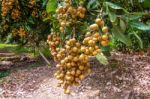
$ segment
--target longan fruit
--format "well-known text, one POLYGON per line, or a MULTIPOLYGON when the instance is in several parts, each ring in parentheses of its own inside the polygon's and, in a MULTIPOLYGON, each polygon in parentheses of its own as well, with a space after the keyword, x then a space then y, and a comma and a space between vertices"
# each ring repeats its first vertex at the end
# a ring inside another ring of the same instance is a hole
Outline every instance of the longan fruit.
POLYGON ((80 43, 78 41, 76 44, 77 47, 80 47, 80 43))
MULTIPOLYGON (((88 49, 86 49, 85 53, 86 55, 90 54, 90 50, 88 49)), ((85 58, 84 57, 84 59, 85 59, 85 58)))
POLYGON ((84 66, 82 65, 80 65, 79 68, 81 71, 84 70, 84 66))
POLYGON ((64 27, 66 26, 66 22, 61 22, 61 26, 64 27))
POLYGON ((66 64, 67 68, 71 68, 71 63, 68 63, 66 64))
POLYGON ((84 60, 85 58, 84 54, 82 54, 79 56, 79 60, 84 60))
POLYGON ((80 52, 85 52, 86 50, 86 49, 83 45, 80 50, 82 51, 80 52))
POLYGON ((69 81, 73 80, 72 79, 72 76, 66 76, 65 79, 69 81))
POLYGON ((86 77, 82 74, 82 75, 79 76, 79 79, 82 80, 86 77))
POLYGON ((103 32, 106 33, 108 32, 108 27, 104 26, 102 29, 103 32))
POLYGON ((73 62, 71 62, 71 66, 75 66, 77 65, 73 62))
POLYGON ((65 89, 64 92, 66 94, 70 94, 70 90, 69 89, 65 89))
POLYGON ((61 64, 65 64, 65 61, 63 60, 61 60, 61 64))
POLYGON ((80 75, 81 73, 81 71, 80 70, 76 70, 76 75, 80 75))
POLYGON ((97 18, 95 21, 95 22, 98 26, 102 26, 103 24, 103 20, 101 18, 97 18))
POLYGON ((73 59, 73 56, 69 55, 68 54, 68 59, 71 60, 73 59))
POLYGON ((75 75, 76 74, 75 70, 72 70, 71 73, 71 75, 75 75))
POLYGON ((64 27, 60 27, 60 31, 63 32, 64 31, 64 27))
POLYGON ((102 37, 102 40, 106 40, 104 41, 108 40, 108 36, 106 35, 102 35, 101 39, 102 37))
POLYGON ((89 74, 92 72, 91 69, 88 69, 87 72, 89 74))
POLYGON ((93 47, 89 47, 89 51, 92 52, 94 51, 94 48, 93 47))
POLYGON ((91 34, 92 33, 88 32, 87 31, 86 36, 90 36, 91 34))
POLYGON ((92 24, 91 26, 90 24, 90 28, 89 26, 90 30, 95 31, 99 29, 97 28, 99 28, 97 24, 92 24))
POLYGON ((93 54, 93 56, 96 56, 98 54, 97 51, 94 51, 93 54))
POLYGON ((108 41, 101 41, 101 45, 104 46, 108 46, 108 41))
POLYGON ((78 57, 74 57, 73 61, 76 62, 78 61, 78 57))
POLYGON ((95 45, 95 41, 91 40, 90 41, 89 39, 88 44, 91 46, 95 45))
POLYGON ((85 16, 85 14, 81 13, 80 12, 80 16, 79 14, 80 18, 84 18, 85 16))

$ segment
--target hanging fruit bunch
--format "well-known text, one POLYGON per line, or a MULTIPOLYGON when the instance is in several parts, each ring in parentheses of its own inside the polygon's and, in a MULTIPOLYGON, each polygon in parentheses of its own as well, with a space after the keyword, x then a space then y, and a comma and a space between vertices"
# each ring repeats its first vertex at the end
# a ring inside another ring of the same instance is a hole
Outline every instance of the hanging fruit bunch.
POLYGON ((9 26, 8 27, 8 22, 5 20, 4 19, 1 23, 1 25, 3 32, 7 31, 7 30, 9 26))
POLYGON ((38 9, 34 8, 36 9, 33 9, 32 13, 32 17, 38 18, 38 9))
POLYGON ((6 41, 8 36, 13 40, 9 42, 11 42, 15 41, 17 43, 25 43, 22 45, 29 44, 25 42, 30 42, 31 39, 30 38, 34 39, 34 40, 36 43, 37 44, 41 41, 45 39, 46 39, 47 35, 48 35, 50 26, 49 22, 45 21, 42 20, 47 17, 46 8, 47 0, 0 0, 0 13, 1 11, 0 20, 1 20, 0 25, 0 37, 1 35, 0 39, 5 42, 6 41), (26 30, 27 31, 31 33, 29 35, 25 35, 27 34, 26 30), (22 29, 18 29, 21 27, 22 27, 22 29), (12 33, 12 31, 13 32, 13 36, 12 33), (16 32, 13 31, 18 31, 16 32), (47 27, 47 31, 46 29, 47 27))
POLYGON ((20 18, 21 14, 20 10, 19 1, 17 0, 3 0, 2 3, 2 15, 1 13, 2 17, 5 17, 9 14, 11 14, 11 18, 15 21, 18 21, 20 18))
POLYGON ((57 18, 60 24, 60 31, 63 32, 64 32, 64 28, 71 25, 75 25, 77 23, 77 19, 80 18, 84 18, 85 17, 86 9, 83 7, 82 6, 76 7, 71 6, 71 2, 72 1, 68 0, 63 1, 65 2, 64 6, 57 7, 59 8, 56 10, 57 16, 57 18))
POLYGON ((14 2, 16 1, 14 0, 2 0, 2 6, 1 10, 2 8, 2 13, 0 14, 4 17, 8 15, 7 14, 11 11, 9 10, 12 10, 14 2))
POLYGON ((89 26, 87 30, 87 33, 84 35, 82 40, 79 40, 76 34, 77 31, 79 26, 80 20, 85 19, 86 17, 86 8, 85 8, 81 5, 74 7, 71 0, 64 0, 64 5, 58 7, 56 11, 57 18, 59 22, 60 30, 60 32, 54 33, 56 32, 52 32, 48 37, 47 41, 49 45, 52 56, 53 54, 54 59, 57 63, 56 67, 57 69, 56 73, 53 75, 60 81, 58 85, 58 86, 62 86, 64 89, 64 93, 69 95, 70 91, 70 87, 74 85, 79 85, 81 81, 82 80, 89 74, 91 73, 89 59, 91 56, 95 56, 100 53, 101 53, 101 47, 104 46, 108 46, 109 40, 108 33, 108 29, 104 24, 104 20, 100 17, 98 17, 95 21, 95 23, 89 26), (67 37, 68 36, 66 31, 67 27, 72 29, 71 35, 69 39, 67 37), (66 37, 61 38, 62 33, 66 37))
POLYGON ((27 5, 29 8, 33 8, 36 4, 36 0, 26 0, 28 1, 27 5))
POLYGON ((18 37, 22 38, 26 36, 27 34, 26 30, 20 27, 19 29, 15 28, 12 29, 12 33, 13 37, 18 37))

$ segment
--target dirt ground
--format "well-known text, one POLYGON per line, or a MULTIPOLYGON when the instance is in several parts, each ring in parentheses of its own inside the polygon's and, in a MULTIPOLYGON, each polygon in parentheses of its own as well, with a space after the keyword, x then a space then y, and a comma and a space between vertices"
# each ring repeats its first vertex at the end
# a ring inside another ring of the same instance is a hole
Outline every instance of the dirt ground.
POLYGON ((57 87, 57 81, 53 76, 54 71, 55 73, 55 66, 54 62, 51 62, 53 66, 49 67, 43 64, 42 66, 38 67, 30 68, 26 68, 25 66, 30 64, 25 64, 24 68, 14 69, 11 71, 11 75, 4 78, 0 79, 0 99, 150 99, 150 56, 144 55, 131 55, 119 53, 112 53, 112 56, 109 58, 110 64, 106 66, 99 64, 99 62, 95 60, 91 62, 92 74, 86 77, 86 79, 82 81, 80 86, 74 87, 73 86, 72 91, 70 95, 65 95, 62 88, 57 87))

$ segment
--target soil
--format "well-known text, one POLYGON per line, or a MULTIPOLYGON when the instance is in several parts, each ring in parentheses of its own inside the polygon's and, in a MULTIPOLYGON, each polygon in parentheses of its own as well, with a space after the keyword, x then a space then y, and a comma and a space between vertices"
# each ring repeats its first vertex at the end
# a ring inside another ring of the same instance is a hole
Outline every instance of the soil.
POLYGON ((29 64, 23 63, 24 66, 19 68, 12 69, 11 72, 10 76, 5 77, 0 79, 0 99, 150 99, 150 57, 145 54, 141 55, 137 54, 138 55, 132 54, 124 54, 117 52, 113 52, 111 57, 109 57, 109 65, 105 66, 99 63, 97 60, 91 61, 91 67, 93 72, 83 80, 79 86, 74 87, 73 86, 71 91, 72 91, 70 95, 66 95, 63 93, 63 89, 59 87, 57 87, 57 82, 58 82, 54 77, 53 75, 56 69, 55 64, 52 60, 51 63, 51 67, 47 66, 48 65, 43 64, 42 63, 40 67, 34 67, 32 68, 28 65, 32 65, 37 63, 33 62, 29 64))

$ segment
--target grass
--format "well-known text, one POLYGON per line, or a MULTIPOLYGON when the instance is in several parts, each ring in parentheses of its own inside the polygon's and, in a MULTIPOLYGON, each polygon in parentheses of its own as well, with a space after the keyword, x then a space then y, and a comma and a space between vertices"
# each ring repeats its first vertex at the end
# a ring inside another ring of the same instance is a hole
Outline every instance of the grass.
MULTIPOLYGON (((1 43, 0 41, 0 51, 1 49, 3 53, 3 51, 6 52, 4 51, 9 52, 10 52, 18 54, 24 53, 30 55, 30 57, 35 58, 36 58, 40 57, 39 50, 42 52, 45 57, 50 57, 50 52, 47 46, 43 46, 38 49, 40 50, 36 49, 33 49, 33 47, 25 46, 20 46, 16 44, 9 44, 1 43)), ((9 76, 10 72, 10 70, 6 70, 4 71, 0 71, 0 78, 4 77, 9 76)), ((40 66, 42 65, 38 62, 34 62, 36 63, 29 64, 30 69, 31 68, 35 68, 40 66)))
POLYGON ((3 49, 9 52, 13 52, 17 54, 24 53, 33 53, 33 49, 30 47, 23 46, 25 47, 23 47, 16 44, 10 44, 0 43, 0 49, 3 49))
POLYGON ((51 55, 49 50, 48 46, 44 45, 41 45, 39 48, 38 50, 38 48, 34 49, 32 48, 34 47, 26 46, 20 46, 16 44, 10 44, 0 43, 0 51, 1 49, 7 52, 12 52, 18 54, 26 53, 27 54, 31 57, 34 58, 38 58, 42 56, 39 54, 39 50, 40 50, 45 57, 50 58, 51 55))
POLYGON ((37 63, 30 64, 29 67, 34 68, 42 66, 41 65, 41 63, 35 62, 37 63))
POLYGON ((18 46, 15 44, 8 44, 0 43, 0 49, 1 49, 5 48, 10 47, 14 48, 18 46))
POLYGON ((0 71, 0 78, 2 78, 10 75, 10 71, 8 70, 4 70, 6 71, 0 71))
MULTIPOLYGON (((19 54, 23 53, 27 53, 34 54, 34 56, 38 57, 39 55, 38 49, 35 49, 35 51, 32 47, 24 46, 20 46, 16 44, 10 44, 0 43, 0 49, 4 49, 8 51, 9 52, 13 52, 19 54)), ((44 47, 46 46, 42 47, 44 46, 40 47, 41 52, 47 57, 49 57, 50 56, 50 52, 48 48, 49 47, 44 47)))

